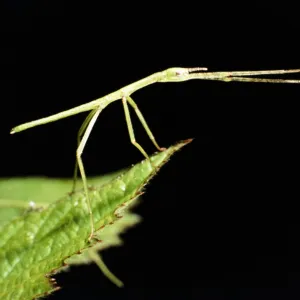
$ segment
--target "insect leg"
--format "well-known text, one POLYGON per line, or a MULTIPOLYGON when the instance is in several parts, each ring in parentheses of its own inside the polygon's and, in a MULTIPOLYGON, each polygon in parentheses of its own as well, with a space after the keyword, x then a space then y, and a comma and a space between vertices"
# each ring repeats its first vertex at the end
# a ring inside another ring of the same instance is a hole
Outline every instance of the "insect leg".
POLYGON ((300 82, 300 80, 290 79, 281 79, 263 78, 244 77, 236 77, 232 76, 234 77, 229 77, 225 79, 221 79, 221 80, 226 81, 230 81, 249 82, 253 82, 270 83, 292 83, 299 84, 300 82))
MULTIPOLYGON (((80 144, 82 135, 83 135, 90 121, 94 115, 97 111, 97 109, 95 109, 91 111, 84 121, 80 128, 78 132, 77 139, 77 148, 80 144)), ((75 163, 74 174, 73 178, 73 182, 72 193, 75 192, 77 179, 78 177, 78 164, 77 159, 76 157, 75 163)))
POLYGON ((124 109, 126 121, 130 138, 132 144, 137 148, 138 148, 141 153, 150 161, 150 159, 149 157, 143 148, 136 142, 133 128, 130 116, 130 113, 128 108, 126 96, 125 98, 123 95, 122 100, 122 101, 124 109))
POLYGON ((97 119, 99 115, 102 110, 103 109, 99 107, 92 117, 91 118, 90 122, 89 122, 84 134, 76 151, 76 156, 78 165, 81 175, 83 183, 84 190, 86 197, 88 208, 88 212, 90 217, 91 231, 90 235, 88 239, 90 241, 93 235, 94 231, 94 223, 91 205, 89 196, 88 189, 87 181, 81 156, 89 136, 97 119))
POLYGON ((124 286, 123 282, 116 277, 108 268, 105 264, 99 252, 96 251, 98 250, 90 249, 88 250, 88 254, 90 257, 97 265, 106 277, 119 287, 123 287, 124 286))
POLYGON ((126 96, 127 100, 129 103, 134 109, 141 123, 148 135, 150 139, 158 150, 160 151, 164 151, 166 149, 161 147, 160 147, 156 141, 154 136, 153 135, 144 118, 136 103, 134 101, 130 96, 126 96))

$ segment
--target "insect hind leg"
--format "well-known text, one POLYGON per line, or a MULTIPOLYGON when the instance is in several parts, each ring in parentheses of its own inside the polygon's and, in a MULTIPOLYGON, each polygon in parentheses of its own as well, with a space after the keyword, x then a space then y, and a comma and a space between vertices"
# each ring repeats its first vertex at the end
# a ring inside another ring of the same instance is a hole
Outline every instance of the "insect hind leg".
MULTIPOLYGON (((77 147, 79 147, 81 140, 81 138, 90 122, 93 117, 97 111, 97 109, 91 111, 84 121, 80 128, 78 132, 77 139, 77 147)), ((76 157, 75 164, 73 179, 72 193, 74 193, 76 188, 76 185, 78 177, 78 162, 76 157)))
POLYGON ((82 178, 84 191, 86 198, 88 209, 88 211, 90 218, 91 231, 88 240, 89 242, 92 238, 94 233, 94 221, 92 211, 91 203, 88 189, 87 180, 81 156, 84 149, 87 141, 95 123, 99 115, 102 110, 102 108, 98 108, 94 114, 90 119, 87 126, 79 145, 76 151, 76 155, 78 167, 82 178))

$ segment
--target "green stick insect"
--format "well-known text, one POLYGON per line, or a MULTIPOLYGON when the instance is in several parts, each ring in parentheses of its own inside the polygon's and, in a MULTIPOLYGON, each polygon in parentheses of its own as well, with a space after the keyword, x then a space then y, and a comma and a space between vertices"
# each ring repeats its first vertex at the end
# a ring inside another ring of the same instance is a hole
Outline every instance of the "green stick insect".
POLYGON ((170 68, 164 71, 156 73, 122 88, 105 96, 90 102, 56 114, 20 125, 11 129, 11 134, 25 130, 33 127, 52 122, 80 113, 87 111, 91 111, 81 126, 79 130, 77 139, 78 143, 78 147, 76 151, 76 161, 74 175, 73 191, 75 190, 77 178, 78 167, 81 175, 89 213, 91 230, 88 241, 92 238, 95 230, 90 200, 89 197, 87 180, 81 156, 94 125, 99 115, 103 109, 111 103, 118 100, 122 100, 126 120, 131 143, 148 159, 150 158, 140 144, 136 142, 133 127, 131 121, 128 105, 132 106, 140 121, 153 144, 160 152, 165 149, 160 147, 156 141, 141 112, 131 96, 136 91, 154 83, 159 82, 179 82, 193 79, 210 80, 215 80, 227 82, 233 81, 248 82, 277 83, 294 83, 299 84, 300 80, 284 79, 274 79, 251 77, 254 76, 294 73, 299 73, 300 69, 280 70, 248 71, 218 72, 207 72, 207 68, 170 68))

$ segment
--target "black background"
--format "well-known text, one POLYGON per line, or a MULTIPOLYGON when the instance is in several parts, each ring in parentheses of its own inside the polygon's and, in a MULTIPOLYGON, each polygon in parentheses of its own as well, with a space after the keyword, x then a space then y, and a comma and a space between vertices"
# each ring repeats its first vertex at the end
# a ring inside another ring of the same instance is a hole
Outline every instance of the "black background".
MULTIPOLYGON (((104 251, 104 258, 107 264, 125 283, 125 288, 118 289, 104 277, 95 265, 72 268, 72 272, 59 274, 55 277, 62 289, 48 298, 51 299, 140 299, 299 299, 299 221, 296 208, 299 195, 292 192, 296 185, 298 134, 297 126, 300 86, 192 81, 183 83, 155 84, 139 91, 133 96, 160 144, 165 147, 181 139, 196 138, 193 142, 173 157, 148 187, 142 203, 134 210, 143 217, 143 223, 124 234, 125 246, 104 251)), ((1 177, 39 175, 68 178, 72 175, 75 151, 76 132, 84 118, 83 114, 10 136, 9 131, 13 126, 58 112, 98 98, 146 76, 173 66, 188 67, 204 66, 213 71, 300 68, 298 9, 285 3, 268 5, 253 1, 246 4, 191 2, 114 2, 32 1, 2 0, 0 7, 1 42, 0 46, 1 106, 0 111, 1 177)), ((103 111, 93 131, 83 156, 88 175, 96 175, 120 169, 142 159, 141 154, 130 144, 121 103, 116 102, 103 111)), ((156 151, 132 113, 138 142, 150 153, 156 151)))

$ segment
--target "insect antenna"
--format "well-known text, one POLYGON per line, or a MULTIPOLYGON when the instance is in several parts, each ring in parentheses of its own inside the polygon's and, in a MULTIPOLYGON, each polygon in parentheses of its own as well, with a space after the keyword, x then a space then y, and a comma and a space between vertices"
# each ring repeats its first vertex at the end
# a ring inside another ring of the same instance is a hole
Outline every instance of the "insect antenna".
POLYGON ((196 73, 200 71, 205 71, 209 70, 205 67, 197 67, 195 68, 188 68, 188 72, 191 73, 196 73))

